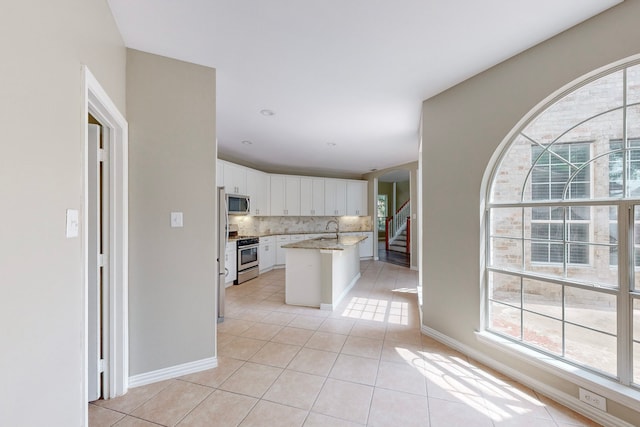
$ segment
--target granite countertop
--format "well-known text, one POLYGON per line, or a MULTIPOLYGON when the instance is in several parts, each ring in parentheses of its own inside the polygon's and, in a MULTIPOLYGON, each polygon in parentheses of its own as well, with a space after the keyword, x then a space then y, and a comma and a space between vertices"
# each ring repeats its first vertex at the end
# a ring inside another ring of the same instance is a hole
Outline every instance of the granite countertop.
POLYGON ((343 250, 348 246, 356 245, 361 241, 367 238, 367 236, 341 236, 337 239, 335 238, 322 237, 320 238, 304 240, 290 243, 282 246, 282 248, 309 249, 324 250, 343 250))

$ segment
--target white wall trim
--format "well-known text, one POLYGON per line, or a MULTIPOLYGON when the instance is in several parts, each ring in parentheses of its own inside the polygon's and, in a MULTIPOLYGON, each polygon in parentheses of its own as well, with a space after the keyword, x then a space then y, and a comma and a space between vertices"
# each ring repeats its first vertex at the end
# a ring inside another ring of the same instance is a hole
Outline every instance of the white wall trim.
POLYGON ((216 368, 218 365, 217 357, 212 357, 169 367, 129 377, 129 387, 136 387, 145 385, 194 373, 200 372, 209 369, 216 368))
POLYGON ((81 122, 83 133, 83 213, 82 217, 83 273, 84 332, 83 385, 84 406, 87 407, 88 316, 88 299, 87 295, 88 283, 88 208, 88 114, 91 113, 108 131, 110 152, 109 187, 109 205, 110 211, 109 238, 110 255, 108 268, 110 277, 109 300, 107 304, 108 322, 104 339, 108 351, 107 364, 105 368, 105 398, 111 398, 125 394, 128 387, 128 216, 128 123, 97 80, 85 64, 81 66, 82 77, 83 103, 81 122))
POLYGON ((603 425, 614 427, 634 427, 633 425, 610 414, 597 409, 581 401, 576 397, 550 386, 520 371, 498 362, 482 353, 429 327, 422 325, 421 332, 454 349, 514 379, 526 386, 577 412, 603 425))

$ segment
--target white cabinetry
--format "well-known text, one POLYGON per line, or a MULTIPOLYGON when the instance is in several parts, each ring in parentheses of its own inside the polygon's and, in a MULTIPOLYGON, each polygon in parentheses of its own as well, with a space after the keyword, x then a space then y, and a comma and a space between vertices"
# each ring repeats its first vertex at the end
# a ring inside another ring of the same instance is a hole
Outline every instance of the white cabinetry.
POLYGON ((375 234, 372 232, 364 232, 361 234, 368 237, 360 243, 360 258, 373 258, 374 254, 373 235, 375 234))
POLYGON ((225 192, 230 194, 247 195, 247 174, 246 172, 247 168, 228 162, 224 162, 224 167, 223 171, 225 192))
POLYGON ((226 286, 230 286, 236 280, 237 272, 237 258, 236 241, 231 241, 226 243, 225 258, 225 267, 226 271, 225 282, 226 286))
POLYGON ((259 269, 260 273, 270 270, 273 268, 276 262, 276 238, 273 236, 266 237, 261 237, 259 245, 259 269))
POLYGON ((322 178, 300 177, 300 214, 303 216, 320 216, 324 215, 325 191, 325 180, 322 178))
POLYGON ((359 243, 359 254, 360 258, 365 258, 369 259, 373 257, 373 232, 344 232, 346 233, 339 233, 343 235, 360 236, 366 236, 367 238, 359 243))
POLYGON ((284 175, 271 175, 270 179, 271 183, 271 192, 270 196, 271 206, 271 215, 278 216, 295 216, 300 215, 300 177, 284 175))
POLYGON ((250 198, 250 215, 265 216, 269 215, 269 202, 270 188, 269 175, 263 172, 252 169, 246 169, 246 186, 247 194, 250 198))
POLYGON ((347 183, 345 180, 333 179, 325 179, 325 207, 324 211, 326 216, 341 216, 346 215, 346 205, 347 183))
POLYGON ((366 216, 368 211, 367 206, 367 181, 359 181, 351 180, 347 181, 346 198, 346 215, 353 216, 366 216))
POLYGON ((276 238, 276 260, 275 265, 284 266, 286 259, 286 250, 281 247, 291 242, 290 235, 277 235, 276 238))

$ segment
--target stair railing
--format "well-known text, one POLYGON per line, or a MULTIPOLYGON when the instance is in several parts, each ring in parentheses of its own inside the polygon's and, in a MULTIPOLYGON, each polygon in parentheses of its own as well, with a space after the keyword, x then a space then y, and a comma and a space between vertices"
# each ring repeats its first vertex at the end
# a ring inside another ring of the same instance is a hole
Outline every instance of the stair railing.
MULTIPOLYGON (((391 240, 392 240, 406 228, 408 220, 410 216, 410 200, 407 200, 394 214, 393 216, 386 219, 385 228, 385 238, 386 250, 389 250, 389 245, 391 240)), ((407 234, 409 231, 407 228, 407 234)))

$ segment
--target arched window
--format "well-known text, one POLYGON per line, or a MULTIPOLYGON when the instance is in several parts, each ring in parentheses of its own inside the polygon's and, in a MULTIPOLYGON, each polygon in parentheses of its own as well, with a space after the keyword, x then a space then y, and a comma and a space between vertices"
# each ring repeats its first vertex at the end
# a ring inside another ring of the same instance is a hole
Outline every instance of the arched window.
POLYGON ((628 385, 640 386, 640 65, 635 62, 590 79, 564 93, 530 118, 516 132, 502 153, 491 179, 487 217, 487 310, 486 329, 540 351, 628 385))

